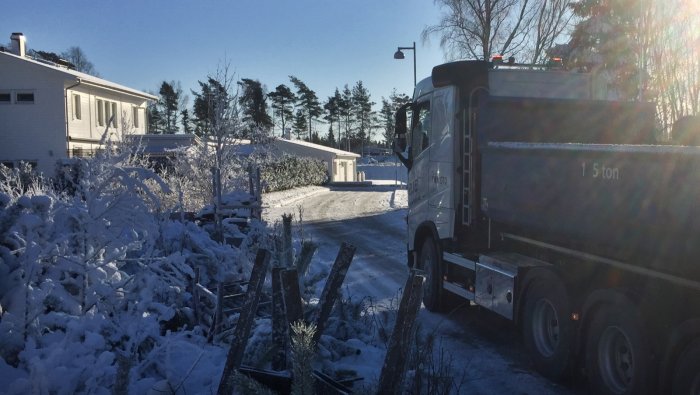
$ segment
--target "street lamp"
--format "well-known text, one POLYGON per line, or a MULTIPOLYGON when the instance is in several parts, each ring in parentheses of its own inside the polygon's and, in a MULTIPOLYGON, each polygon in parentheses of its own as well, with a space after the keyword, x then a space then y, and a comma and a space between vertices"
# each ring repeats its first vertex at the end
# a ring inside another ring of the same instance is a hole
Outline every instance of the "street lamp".
POLYGON ((402 50, 411 50, 413 51, 413 55, 414 77, 414 87, 416 84, 416 49, 415 42, 413 42, 413 46, 411 47, 398 47, 398 48, 394 55, 394 59, 398 59, 401 60, 405 58, 405 56, 402 50))

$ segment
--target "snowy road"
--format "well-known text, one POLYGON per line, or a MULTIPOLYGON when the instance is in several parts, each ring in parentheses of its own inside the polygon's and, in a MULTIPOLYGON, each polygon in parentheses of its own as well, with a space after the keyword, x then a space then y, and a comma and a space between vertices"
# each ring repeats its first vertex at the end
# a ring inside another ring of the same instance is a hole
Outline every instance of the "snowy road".
MULTIPOLYGON (((388 186, 334 188, 328 191, 321 191, 285 206, 267 208, 265 215, 268 220, 280 218, 283 213, 294 213, 297 218, 302 207, 304 234, 319 244, 319 251, 315 259, 332 263, 341 242, 349 242, 358 248, 344 284, 345 292, 354 299, 372 295, 378 303, 388 303, 404 285, 407 277, 405 242, 405 190, 397 190, 388 186)), ((531 369, 516 332, 510 323, 491 314, 472 308, 461 308, 449 315, 434 314, 422 309, 419 318, 424 331, 436 334, 436 348, 442 347, 451 353, 457 382, 462 384, 459 393, 482 394, 570 394, 577 393, 543 378, 531 369)))

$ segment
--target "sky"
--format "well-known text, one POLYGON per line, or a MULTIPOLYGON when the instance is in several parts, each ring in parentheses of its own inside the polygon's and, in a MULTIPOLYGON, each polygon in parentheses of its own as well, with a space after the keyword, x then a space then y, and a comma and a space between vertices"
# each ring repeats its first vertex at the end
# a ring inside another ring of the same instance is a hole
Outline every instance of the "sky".
POLYGON ((433 66, 445 62, 437 36, 425 44, 420 37, 421 30, 439 20, 441 10, 430 0, 236 0, 167 1, 161 0, 84 1, 24 0, 20 1, 3 1, 0 10, 0 43, 9 43, 11 32, 23 32, 29 48, 59 53, 72 46, 81 47, 102 78, 140 90, 156 92, 162 81, 180 81, 185 92, 198 88, 197 82, 216 72, 217 67, 228 64, 238 78, 259 79, 270 92, 279 84, 291 85, 288 76, 295 75, 307 84, 322 101, 346 84, 352 87, 360 79, 369 90, 373 102, 380 103, 395 87, 399 93, 413 94, 413 51, 405 51, 405 60, 392 59, 398 46, 411 46, 415 40, 418 80, 428 76, 433 66))

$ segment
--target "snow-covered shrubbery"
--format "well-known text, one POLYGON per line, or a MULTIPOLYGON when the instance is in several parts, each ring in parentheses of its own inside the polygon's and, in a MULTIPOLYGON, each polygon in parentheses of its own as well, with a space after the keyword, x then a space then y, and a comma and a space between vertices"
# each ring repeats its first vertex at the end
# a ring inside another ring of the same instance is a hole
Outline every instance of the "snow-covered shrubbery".
POLYGON ((325 184, 328 180, 327 168, 323 161, 311 158, 284 155, 280 157, 266 160, 261 163, 261 176, 264 192, 270 192, 284 190, 304 186, 325 184))
MULTIPOLYGON (((160 198, 169 194, 169 187, 153 172, 128 153, 120 154, 108 147, 98 158, 67 163, 63 168, 59 191, 29 175, 26 169, 3 169, 0 175, 0 314, 0 377, 8 393, 109 393, 118 389, 139 394, 167 376, 169 371, 162 359, 163 346, 173 341, 166 328, 191 327, 191 284, 194 268, 201 268, 200 284, 213 285, 220 281, 242 280, 250 274, 251 241, 244 241, 239 248, 215 242, 207 231, 194 223, 172 221, 160 198)), ((265 227, 251 224, 257 245, 265 245, 265 227)), ((188 330, 192 344, 207 342, 201 329, 188 330)))

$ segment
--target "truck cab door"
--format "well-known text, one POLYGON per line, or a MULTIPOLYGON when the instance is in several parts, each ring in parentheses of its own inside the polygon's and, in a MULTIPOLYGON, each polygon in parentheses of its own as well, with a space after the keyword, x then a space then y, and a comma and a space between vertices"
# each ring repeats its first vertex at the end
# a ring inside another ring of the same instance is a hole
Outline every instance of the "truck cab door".
MULTIPOLYGON (((428 202, 430 161, 430 150, 432 125, 431 110, 431 93, 419 97, 413 106, 410 136, 410 156, 412 160, 411 168, 408 174, 408 192, 409 208, 408 217, 409 235, 414 235, 418 226, 426 220, 431 220, 428 202)), ((409 236, 409 248, 413 249, 413 239, 409 236)))

